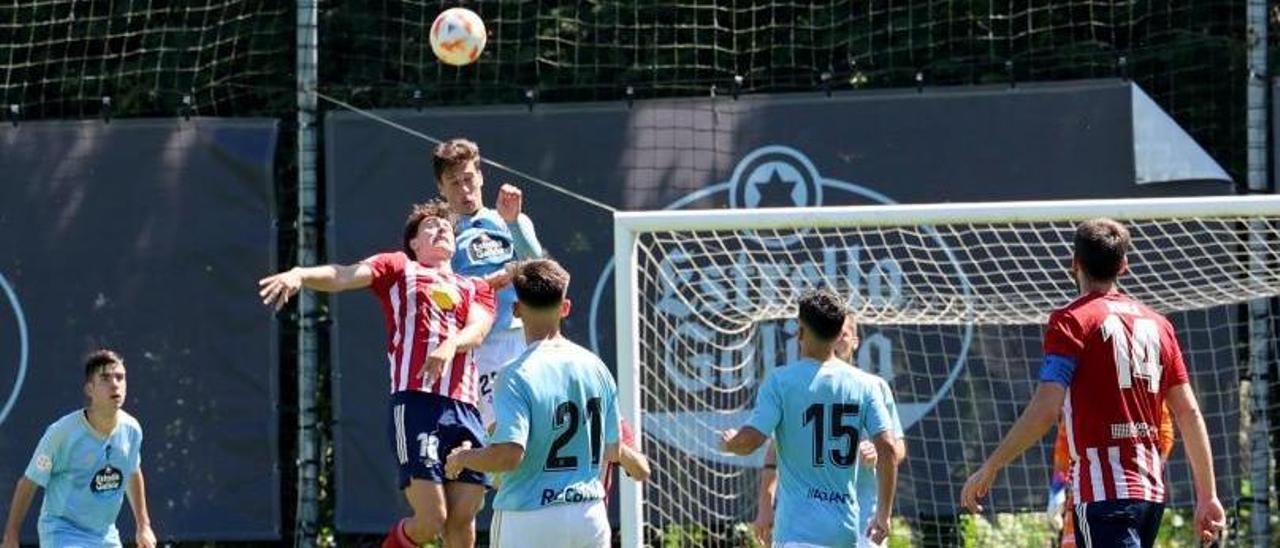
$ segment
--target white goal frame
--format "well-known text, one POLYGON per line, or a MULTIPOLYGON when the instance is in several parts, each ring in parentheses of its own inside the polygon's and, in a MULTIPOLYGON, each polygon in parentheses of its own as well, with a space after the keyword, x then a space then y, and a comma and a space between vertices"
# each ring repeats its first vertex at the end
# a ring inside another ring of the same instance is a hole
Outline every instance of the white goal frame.
MULTIPOLYGON (((635 211, 614 213, 614 238, 616 321, 616 353, 620 412, 635 431, 637 443, 642 440, 640 372, 636 359, 640 355, 638 301, 636 241, 640 234, 650 232, 807 228, 919 226, 970 223, 1014 223, 1083 220, 1106 216, 1118 220, 1208 217, 1280 216, 1280 195, 1231 196, 1044 201, 952 203, 798 208, 635 211)), ((622 545, 627 548, 644 547, 644 511, 643 486, 631 481, 621 481, 620 486, 620 518, 622 545)), ((1261 385, 1261 394, 1252 394, 1255 404, 1265 404, 1266 388, 1261 385)))

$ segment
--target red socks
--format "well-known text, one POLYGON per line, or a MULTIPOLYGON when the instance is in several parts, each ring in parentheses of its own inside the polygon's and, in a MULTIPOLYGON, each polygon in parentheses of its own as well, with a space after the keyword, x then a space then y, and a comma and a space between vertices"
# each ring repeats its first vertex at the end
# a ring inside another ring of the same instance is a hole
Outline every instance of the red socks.
POLYGON ((394 524, 382 544, 382 548, 418 548, 418 545, 410 539, 405 529, 405 520, 403 519, 394 524))

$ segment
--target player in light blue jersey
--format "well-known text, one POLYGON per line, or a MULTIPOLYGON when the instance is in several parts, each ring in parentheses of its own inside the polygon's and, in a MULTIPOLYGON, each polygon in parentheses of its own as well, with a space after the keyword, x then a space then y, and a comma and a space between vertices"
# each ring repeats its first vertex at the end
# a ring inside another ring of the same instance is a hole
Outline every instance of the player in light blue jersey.
POLYGON ((773 435, 776 441, 780 479, 773 544, 784 548, 864 545, 868 541, 879 545, 889 534, 889 516, 897 480, 898 446, 881 390, 865 376, 835 356, 835 345, 846 319, 846 309, 838 297, 827 290, 808 293, 799 299, 799 342, 802 359, 769 372, 758 391, 755 409, 744 428, 721 433, 722 450, 744 456, 757 450, 773 435), (875 514, 864 534, 858 520, 859 512, 856 486, 859 439, 870 438, 876 448, 879 503, 875 514))
POLYGON ((16 548, 21 527, 37 489, 44 488, 45 494, 38 523, 39 545, 53 547, 120 547, 121 543, 115 522, 127 492, 137 526, 135 541, 141 548, 154 548, 156 541, 150 522, 140 458, 142 431, 137 420, 122 410, 127 388, 125 365, 117 354, 107 349, 89 354, 84 368, 84 392, 88 400, 87 406, 63 417, 47 428, 22 478, 18 479, 3 537, 3 548, 16 548))
POLYGON ((472 141, 458 138, 441 143, 433 152, 433 166, 438 189, 458 218, 454 224, 457 233, 452 264, 454 271, 465 276, 484 278, 496 294, 496 315, 493 327, 482 345, 474 351, 479 377, 480 399, 479 408, 483 424, 488 428, 493 424, 492 397, 494 383, 501 368, 524 350, 526 343, 521 328, 521 320, 512 314, 516 296, 504 267, 515 261, 542 257, 544 252, 537 238, 532 221, 522 211, 523 200, 521 191, 513 185, 503 185, 499 190, 496 210, 484 207, 482 198, 483 176, 480 170, 481 159, 478 146, 472 141))
POLYGON ((644 460, 622 456, 632 449, 620 447, 616 384, 600 358, 560 335, 560 321, 571 309, 566 293, 570 275, 550 259, 522 263, 514 269, 513 282, 519 297, 516 311, 524 320, 529 347, 500 374, 495 394, 496 428, 485 449, 458 449, 447 459, 447 471, 455 474, 464 469, 506 473, 494 501, 495 512, 490 532, 490 547, 553 546, 571 548, 608 547, 611 539, 601 473, 607 462, 619 462, 632 477, 642 480, 647 476, 647 466, 630 466, 644 460))
MULTIPOLYGON (((876 472, 877 454, 873 442, 865 439, 859 442, 859 471, 856 482, 856 490, 860 511, 858 522, 860 528, 866 528, 877 510, 878 488, 876 472)), ((753 527, 758 539, 766 545, 771 545, 775 497, 777 483, 775 447, 771 444, 766 455, 764 468, 760 475, 760 487, 757 514, 753 527)), ((896 450, 900 461, 905 455, 904 432, 896 405, 896 401, 887 382, 883 378, 860 370, 869 380, 877 385, 883 396, 897 444, 896 450)), ((835 356, 848 363, 855 364, 854 353, 858 347, 859 341, 856 318, 851 310, 847 315, 841 332, 835 343, 835 356)))

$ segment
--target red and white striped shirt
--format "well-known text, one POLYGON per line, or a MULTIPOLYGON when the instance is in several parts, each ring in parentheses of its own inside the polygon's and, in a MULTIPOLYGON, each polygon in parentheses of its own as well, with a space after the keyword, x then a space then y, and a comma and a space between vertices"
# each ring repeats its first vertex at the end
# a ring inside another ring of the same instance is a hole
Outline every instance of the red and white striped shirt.
POLYGON ((477 367, 472 351, 457 353, 452 361, 444 365, 440 377, 428 383, 423 373, 427 356, 445 340, 464 328, 473 306, 480 306, 492 314, 494 310, 494 296, 487 283, 477 278, 470 278, 424 266, 410 259, 402 252, 376 254, 362 262, 373 269, 372 290, 381 302, 388 335, 387 353, 392 393, 411 390, 437 394, 475 405, 479 399, 477 367), (450 295, 438 302, 431 294, 450 295))
POLYGON ((1064 407, 1064 419, 1072 461, 1071 480, 1076 500, 1083 503, 1123 499, 1164 502, 1166 491, 1158 441, 1165 411, 1164 398, 1170 388, 1189 381, 1174 329, 1167 318, 1117 291, 1089 294, 1050 315, 1043 352, 1073 361, 1075 368, 1064 407))

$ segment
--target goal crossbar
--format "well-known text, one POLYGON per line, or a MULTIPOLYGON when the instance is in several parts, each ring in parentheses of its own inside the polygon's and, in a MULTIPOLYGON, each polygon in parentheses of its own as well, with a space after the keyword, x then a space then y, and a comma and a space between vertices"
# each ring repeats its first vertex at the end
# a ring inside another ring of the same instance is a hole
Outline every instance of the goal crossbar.
POLYGON ((791 208, 689 210, 635 211, 614 213, 615 228, 632 234, 654 231, 757 229, 797 228, 797 219, 803 219, 802 226, 811 228, 950 224, 976 222, 1011 223, 1053 221, 1076 221, 1106 216, 1118 220, 1135 219, 1280 215, 1280 195, 1231 195, 1222 196, 1043 201, 978 202, 956 203, 908 204, 791 208))

